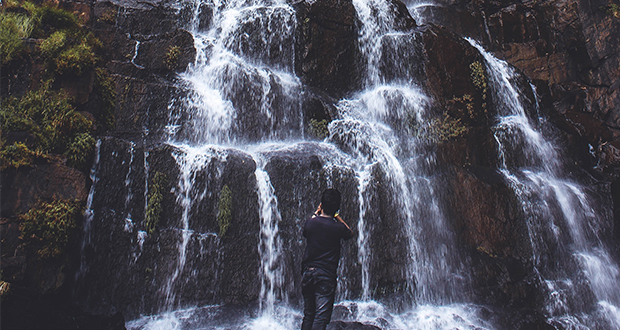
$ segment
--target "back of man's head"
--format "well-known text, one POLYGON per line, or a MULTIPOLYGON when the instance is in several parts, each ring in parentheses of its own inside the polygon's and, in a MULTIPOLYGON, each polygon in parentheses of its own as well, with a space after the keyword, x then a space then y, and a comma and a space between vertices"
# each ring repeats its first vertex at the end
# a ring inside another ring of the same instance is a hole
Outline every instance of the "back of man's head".
POLYGON ((326 189, 323 193, 321 199, 322 208, 323 212, 327 215, 333 216, 339 210, 341 201, 341 196, 340 192, 336 189, 326 189))

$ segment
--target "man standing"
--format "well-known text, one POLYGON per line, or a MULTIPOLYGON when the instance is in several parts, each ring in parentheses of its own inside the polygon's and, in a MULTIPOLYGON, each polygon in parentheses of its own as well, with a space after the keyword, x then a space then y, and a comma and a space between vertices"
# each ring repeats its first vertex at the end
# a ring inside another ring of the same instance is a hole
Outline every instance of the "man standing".
POLYGON ((353 237, 353 233, 349 227, 337 213, 340 207, 341 197, 340 192, 335 189, 328 189, 323 192, 320 204, 315 214, 306 220, 303 233, 307 240, 307 244, 302 263, 303 270, 302 285, 302 293, 304 300, 304 314, 302 326, 302 330, 324 330, 330 321, 335 297, 337 280, 337 270, 340 257, 341 239, 347 240, 353 237))

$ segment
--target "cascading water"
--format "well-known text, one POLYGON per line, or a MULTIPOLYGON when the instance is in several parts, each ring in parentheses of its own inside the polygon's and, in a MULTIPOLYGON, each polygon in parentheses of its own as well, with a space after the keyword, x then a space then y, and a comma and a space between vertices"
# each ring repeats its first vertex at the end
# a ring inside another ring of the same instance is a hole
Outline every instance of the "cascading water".
POLYGON ((498 99, 498 122, 495 131, 501 157, 500 170, 513 187, 521 201, 526 215, 533 252, 534 265, 548 289, 547 311, 551 324, 556 324, 570 329, 586 327, 619 328, 620 286, 620 272, 618 266, 610 256, 608 248, 601 239, 605 217, 603 212, 595 210, 586 187, 565 178, 562 160, 553 144, 542 133, 545 126, 544 119, 533 119, 528 116, 524 107, 525 101, 515 81, 515 73, 506 63, 492 56, 473 40, 469 39, 470 43, 479 50, 485 58, 492 88, 496 90, 494 94, 498 99), (593 308, 588 299, 588 290, 594 295, 598 308, 593 308), (513 151, 514 146, 520 146, 518 152, 513 151))
MULTIPOLYGON (((424 46, 417 31, 396 31, 393 2, 378 0, 353 0, 361 24, 358 42, 365 76, 361 90, 337 102, 328 128, 330 136, 321 143, 306 137, 302 107, 304 87, 294 73, 296 11, 282 0, 236 0, 224 2, 198 0, 190 5, 193 16, 187 27, 195 39, 196 59, 178 78, 182 96, 171 100, 167 142, 140 155, 132 142, 118 148, 124 151, 102 153, 105 161, 123 163, 121 174, 102 179, 108 187, 118 180, 118 201, 89 197, 85 233, 87 239, 94 209, 98 209, 96 225, 121 218, 111 229, 128 249, 128 273, 139 274, 126 285, 142 287, 144 298, 122 308, 149 316, 132 315, 128 329, 292 329, 300 327, 299 267, 303 244, 301 233, 305 216, 315 210, 320 190, 334 185, 347 194, 343 216, 357 231, 357 238, 344 245, 335 317, 341 320, 362 322, 386 329, 493 329, 492 323, 480 315, 481 306, 474 305, 469 260, 460 247, 443 205, 432 127, 438 116, 429 93, 424 92, 424 46), (168 170, 170 185, 161 198, 173 199, 155 234, 139 227, 146 221, 152 179, 159 170, 168 170), (220 213, 233 207, 229 199, 242 200, 247 219, 220 219, 220 213), (223 186, 229 183, 249 189, 222 199, 223 186), (242 301, 248 297, 258 300, 253 305, 228 307, 228 294, 242 301), (247 226, 232 234, 226 230, 242 223, 247 226), (139 157, 143 157, 144 172, 138 171, 139 157), (229 247, 236 244, 250 246, 244 250, 229 247), (144 206, 144 213, 134 208, 137 203, 144 206), (166 156, 172 165, 164 166, 166 156)), ((494 101, 498 108, 498 123, 494 130, 500 156, 499 169, 518 196, 527 219, 535 269, 548 288, 547 314, 551 324, 618 325, 618 268, 600 238, 597 215, 604 214, 591 205, 588 189, 566 178, 556 147, 540 131, 541 123, 531 124, 510 69, 470 41, 486 57, 494 101), (592 312, 578 296, 587 290, 599 310, 592 312)), ((92 177, 91 196, 98 190, 99 143, 92 177)))

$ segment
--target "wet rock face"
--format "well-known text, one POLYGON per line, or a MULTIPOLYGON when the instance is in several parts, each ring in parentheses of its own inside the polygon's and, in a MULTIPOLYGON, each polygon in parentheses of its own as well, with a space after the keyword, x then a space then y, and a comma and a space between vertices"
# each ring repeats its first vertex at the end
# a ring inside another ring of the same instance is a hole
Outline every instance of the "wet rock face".
POLYGON ((62 199, 76 199, 81 201, 85 201, 88 193, 86 185, 86 175, 76 169, 58 164, 42 164, 29 167, 24 167, 17 169, 10 169, 2 172, 2 217, 8 217, 25 213, 36 205, 39 201, 50 201, 55 198, 62 199))
POLYGON ((135 141, 147 138, 157 140, 166 133, 164 127, 169 120, 168 107, 169 100, 182 92, 175 85, 175 73, 184 71, 188 64, 194 61, 196 52, 191 35, 182 28, 191 17, 190 13, 172 8, 162 2, 137 1, 124 1, 116 2, 104 1, 94 3, 92 25, 93 31, 104 45, 103 60, 107 61, 107 70, 114 80, 117 98, 116 102, 114 135, 135 141))
POLYGON ((337 97, 341 96, 356 89, 360 80, 358 67, 357 40, 357 19, 355 9, 351 1, 343 1, 330 0, 326 1, 302 2, 296 5, 299 26, 296 41, 296 71, 305 81, 308 85, 315 87, 330 95, 337 97))
POLYGON ((90 233, 84 249, 85 262, 80 267, 85 271, 78 274, 77 298, 83 307, 94 313, 108 313, 119 311, 128 317, 135 317, 142 313, 155 313, 173 306, 205 305, 222 303, 239 304, 257 300, 260 287, 257 276, 246 276, 257 272, 259 258, 257 249, 259 228, 258 207, 255 192, 254 161, 246 155, 231 152, 224 158, 206 155, 203 163, 187 164, 183 159, 184 152, 169 146, 164 146, 146 149, 136 148, 122 140, 108 139, 102 143, 100 165, 97 171, 98 179, 94 187, 95 191, 102 190, 107 193, 95 194, 92 207, 93 218, 89 222, 90 233), (151 198, 146 189, 146 181, 153 188, 152 181, 157 172, 165 177, 161 199, 162 211, 152 232, 148 231, 147 222, 156 220, 145 218, 145 207, 151 198), (231 216, 224 232, 218 218, 220 195, 224 185, 231 191, 231 202, 228 206, 231 216), (184 239, 186 234, 186 259, 180 263, 180 246, 184 239), (187 191, 188 180, 197 183, 187 191), (144 172, 145 161, 149 163, 149 173, 144 172), (191 171, 184 169, 184 165, 191 166, 191 171), (182 228, 188 228, 188 232, 183 233, 182 228))
POLYGON ((448 209, 453 226, 463 247, 470 251, 474 290, 481 304, 537 309, 540 305, 543 298, 537 288, 540 284, 539 279, 532 275, 533 267, 530 260, 532 254, 525 217, 516 196, 503 177, 494 170, 489 168, 467 166, 466 168, 452 167, 444 176, 449 193, 448 209))

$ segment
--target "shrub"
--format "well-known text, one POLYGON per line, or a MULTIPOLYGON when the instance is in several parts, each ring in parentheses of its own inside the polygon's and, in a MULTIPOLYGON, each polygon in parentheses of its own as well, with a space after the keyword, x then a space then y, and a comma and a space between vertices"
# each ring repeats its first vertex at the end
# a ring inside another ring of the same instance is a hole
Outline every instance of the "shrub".
POLYGON ((40 47, 41 52, 43 56, 48 57, 56 56, 65 45, 67 41, 67 36, 65 31, 56 31, 51 35, 47 38, 41 42, 40 47))
POLYGON ((3 11, 0 15, 0 45, 2 45, 0 48, 1 63, 4 65, 10 62, 18 56, 24 50, 24 44, 21 38, 26 38, 30 36, 33 28, 33 24, 31 18, 22 14, 3 11))
POLYGON ((78 169, 84 171, 88 169, 88 165, 91 158, 94 150, 95 140, 89 133, 78 133, 75 137, 68 145, 65 152, 65 156, 67 157, 67 165, 78 169))
POLYGON ((0 149, 0 170, 5 170, 9 168, 18 168, 24 166, 29 166, 33 164, 36 159, 45 158, 47 157, 44 154, 37 150, 32 150, 25 145, 25 144, 21 142, 17 142, 10 145, 0 149))
POLYGON ((461 137, 468 133, 469 129, 461 122, 460 118, 454 118, 447 114, 446 114, 441 118, 435 118, 430 120, 427 124, 422 127, 415 127, 414 130, 417 134, 422 136, 436 143, 443 143, 453 139, 461 137))
POLYGON ((55 71, 60 74, 69 73, 80 75, 95 65, 96 59, 95 54, 90 45, 89 46, 85 40, 80 43, 62 51, 54 58, 55 71))
POLYGON ((89 135, 92 131, 92 122, 82 115, 74 110, 66 96, 61 93, 49 90, 47 84, 40 89, 28 92, 20 99, 12 98, 3 103, 1 114, 3 132, 24 131, 31 133, 35 138, 33 148, 42 153, 54 153, 70 155, 69 164, 73 166, 82 166, 88 158, 94 146, 95 140, 89 135))
POLYGON ((37 253, 40 258, 52 258, 64 254, 67 245, 77 226, 77 219, 82 214, 83 208, 80 202, 76 200, 56 200, 48 203, 41 203, 39 206, 32 209, 20 217, 22 223, 20 240, 21 238, 27 246, 31 244, 38 247, 37 253))
POLYGON ((81 26, 78 19, 74 14, 50 4, 45 4, 41 6, 36 5, 27 1, 22 4, 22 5, 30 14, 36 25, 32 35, 37 38, 45 38, 56 31, 77 29, 81 26))

